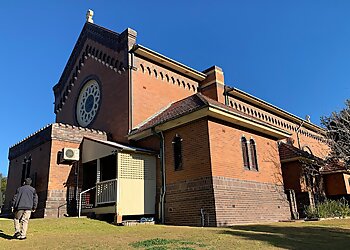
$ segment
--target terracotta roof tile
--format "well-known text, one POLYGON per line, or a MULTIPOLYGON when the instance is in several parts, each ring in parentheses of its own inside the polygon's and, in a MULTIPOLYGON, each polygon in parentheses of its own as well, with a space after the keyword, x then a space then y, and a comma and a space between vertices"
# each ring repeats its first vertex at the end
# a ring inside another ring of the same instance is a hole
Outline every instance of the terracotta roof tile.
POLYGON ((294 158, 299 157, 303 157, 309 159, 317 160, 321 160, 321 159, 305 151, 286 143, 280 142, 279 145, 279 150, 280 158, 281 160, 285 160, 294 158))
POLYGON ((145 121, 137 128, 130 132, 130 135, 136 134, 158 125, 180 117, 188 114, 205 107, 210 106, 214 106, 225 110, 232 113, 235 113, 260 123, 263 123, 269 126, 281 129, 273 125, 264 122, 251 115, 249 115, 210 98, 200 93, 197 93, 184 99, 178 101, 171 104, 163 110, 149 118, 145 121))
POLYGON ((130 134, 134 134, 145 130, 155 126, 177 118, 190 113, 194 111, 198 110, 208 105, 208 103, 202 98, 200 93, 198 93, 173 103, 167 108, 163 110, 163 111, 156 115, 151 117, 147 120, 138 128, 130 132, 130 134))
POLYGON ((336 161, 331 161, 326 163, 323 167, 321 172, 324 173, 341 172, 346 172, 350 171, 346 168, 346 166, 340 162, 336 161))

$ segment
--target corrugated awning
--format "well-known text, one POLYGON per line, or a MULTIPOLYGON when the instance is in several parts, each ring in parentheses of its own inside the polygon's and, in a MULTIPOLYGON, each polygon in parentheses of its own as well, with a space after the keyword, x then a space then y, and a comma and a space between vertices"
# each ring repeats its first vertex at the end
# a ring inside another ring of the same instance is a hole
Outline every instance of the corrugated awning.
POLYGON ((157 154, 154 151, 141 148, 134 147, 121 144, 116 142, 100 140, 87 137, 84 137, 82 143, 82 150, 81 155, 82 159, 82 163, 90 162, 90 161, 98 159, 114 154, 118 151, 126 151, 138 153, 149 154, 157 154))

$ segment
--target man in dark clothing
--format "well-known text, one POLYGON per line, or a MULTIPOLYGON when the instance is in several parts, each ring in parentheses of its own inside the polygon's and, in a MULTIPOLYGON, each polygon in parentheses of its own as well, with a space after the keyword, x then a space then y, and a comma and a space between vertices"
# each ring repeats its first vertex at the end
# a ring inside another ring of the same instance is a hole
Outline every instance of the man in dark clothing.
POLYGON ((12 203, 12 210, 14 213, 14 222, 15 232, 14 237, 21 240, 26 239, 26 235, 28 227, 29 220, 32 212, 35 212, 38 202, 38 197, 34 188, 30 186, 32 182, 31 178, 26 178, 23 186, 17 189, 16 193, 13 198, 12 203))

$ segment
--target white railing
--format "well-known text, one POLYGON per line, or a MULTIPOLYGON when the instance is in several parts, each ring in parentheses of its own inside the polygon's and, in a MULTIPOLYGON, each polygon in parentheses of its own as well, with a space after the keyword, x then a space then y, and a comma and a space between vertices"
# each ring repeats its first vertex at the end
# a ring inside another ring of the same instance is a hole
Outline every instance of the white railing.
POLYGON ((111 180, 110 180, 99 182, 96 184, 96 205, 109 203, 118 201, 117 200, 117 179, 113 179, 111 180))
POLYGON ((78 213, 78 218, 82 217, 81 216, 82 202, 82 195, 95 188, 97 187, 92 187, 92 188, 85 190, 81 192, 80 192, 79 196, 79 200, 78 213))

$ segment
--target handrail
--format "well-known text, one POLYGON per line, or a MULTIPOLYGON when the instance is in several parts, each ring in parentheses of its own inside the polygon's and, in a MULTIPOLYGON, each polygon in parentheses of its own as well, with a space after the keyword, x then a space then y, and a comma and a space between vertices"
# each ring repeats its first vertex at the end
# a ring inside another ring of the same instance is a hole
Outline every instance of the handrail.
POLYGON ((117 179, 111 179, 109 180, 101 181, 96 183, 96 185, 99 184, 107 183, 110 182, 119 180, 117 179))
POLYGON ((81 199, 82 195, 83 194, 91 190, 96 188, 96 186, 91 188, 90 188, 81 192, 80 191, 79 198, 79 203, 78 214, 78 218, 82 217, 81 216, 81 201, 82 203, 81 199))
POLYGON ((118 179, 113 179, 109 180, 96 183, 96 205, 109 203, 112 202, 116 201, 117 191, 117 183, 118 179))

